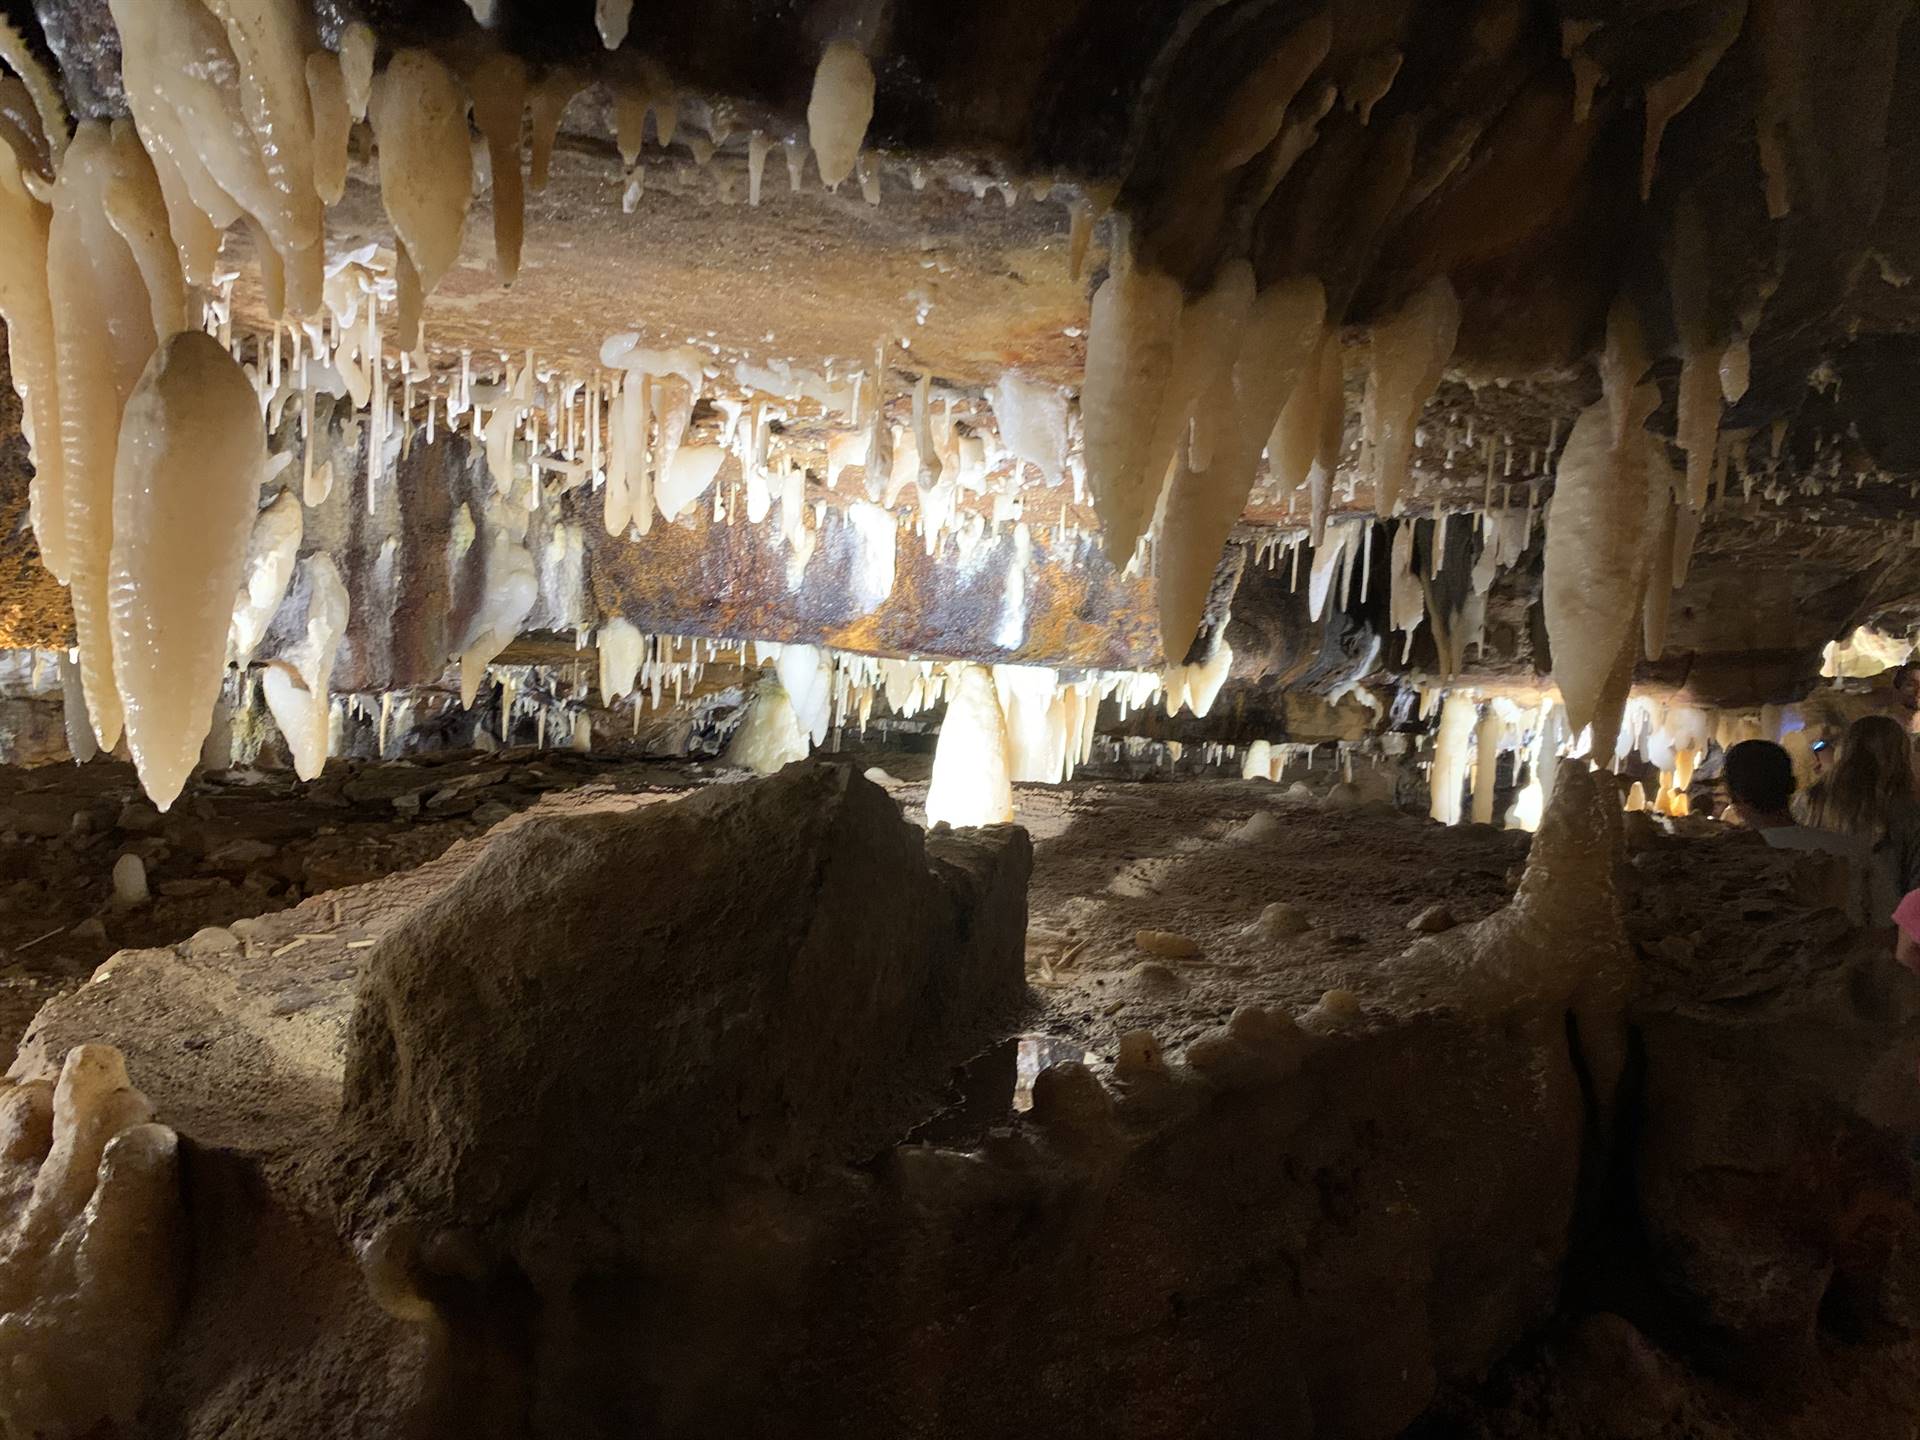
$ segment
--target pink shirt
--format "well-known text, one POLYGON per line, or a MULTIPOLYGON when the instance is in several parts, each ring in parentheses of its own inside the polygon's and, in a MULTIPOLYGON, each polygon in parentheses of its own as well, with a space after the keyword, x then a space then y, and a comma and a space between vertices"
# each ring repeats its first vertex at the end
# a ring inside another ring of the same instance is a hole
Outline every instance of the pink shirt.
POLYGON ((1917 944, 1920 944, 1920 889, 1910 892, 1900 901, 1893 914, 1893 920, 1903 933, 1917 944))

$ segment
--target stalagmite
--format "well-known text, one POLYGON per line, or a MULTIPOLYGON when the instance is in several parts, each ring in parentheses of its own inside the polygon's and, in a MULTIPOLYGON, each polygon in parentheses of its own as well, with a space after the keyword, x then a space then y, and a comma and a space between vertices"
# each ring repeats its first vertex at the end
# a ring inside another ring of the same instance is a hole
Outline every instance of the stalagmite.
POLYGON ((496 275, 502 285, 512 285, 519 273, 524 232, 524 183, 522 169, 522 127, 527 104, 528 86, 525 64, 516 57, 502 53, 487 58, 474 72, 472 86, 474 120, 486 141, 489 158, 496 275))
POLYGON ((106 217, 105 193, 115 179, 110 139, 105 127, 88 121, 75 134, 55 189, 49 246, 49 289, 54 319, 66 505, 66 529, 70 590, 88 706, 102 750, 111 750, 121 735, 123 712, 113 677, 107 588, 108 562, 113 536, 114 463, 122 410, 156 345, 146 289, 132 254, 106 217))
POLYGON ((1263 446, 1289 396, 1297 389, 1322 332, 1324 293, 1317 279, 1302 277, 1273 285, 1255 300, 1229 374, 1219 377, 1203 408, 1214 413, 1219 435, 1209 467, 1177 466, 1169 492, 1157 561, 1162 647, 1168 664, 1183 660, 1200 622, 1224 545, 1246 507, 1263 446))
POLYGON ((1471 691, 1451 691, 1446 695, 1435 737, 1429 776, 1430 815, 1434 820, 1450 825, 1459 824, 1463 789, 1476 720, 1477 705, 1471 691))
POLYGON ((1483 709, 1475 731, 1475 750, 1470 817, 1473 824, 1491 824, 1493 819, 1498 761, 1507 720, 1499 712, 1499 702, 1489 702, 1483 709))
POLYGON ((0 1201, 7 1205, 0 1236, 0 1432, 11 1437, 72 1437, 135 1432, 176 1317, 183 1286, 184 1227, 177 1135, 152 1121, 153 1105, 130 1085, 123 1057, 110 1046, 88 1044, 68 1049, 57 1075, 0 1083, 0 1201))
POLYGON ((767 676, 757 683, 744 718, 731 739, 723 757, 725 762, 764 775, 773 774, 789 763, 805 760, 810 752, 809 734, 797 719, 789 695, 777 680, 767 676))
POLYGON ((603 706, 611 707, 615 700, 632 692, 635 677, 645 656, 646 641, 636 627, 623 617, 615 617, 602 623, 597 633, 599 694, 603 706))
POLYGON ((1385 519, 1395 511, 1407 475, 1420 413, 1438 386, 1455 344, 1461 311, 1451 283, 1440 276, 1418 291, 1398 313, 1372 328, 1370 368, 1362 406, 1362 438, 1372 462, 1375 513, 1385 519))
POLYGON ((1010 823, 1013 819, 1010 746, 1005 721, 991 673, 979 664, 964 664, 948 695, 947 707, 936 746, 926 807, 928 825, 945 823, 957 827, 1010 823))
POLYGON ((242 585, 266 450, 256 396, 240 366, 214 338, 189 330, 172 337, 157 351, 127 405, 119 436, 113 498, 109 585, 115 678, 124 703, 128 744, 143 786, 159 810, 168 810, 197 761, 222 683, 235 596, 242 585))
POLYGON ((300 499, 292 490, 283 490, 270 504, 260 510, 254 520, 247 550, 243 581, 233 605, 228 643, 228 662, 244 667, 250 663, 290 585, 303 533, 304 515, 300 499))
POLYGON ((854 171, 874 109, 875 79, 870 63, 858 47, 844 40, 828 44, 817 66, 807 112, 809 139, 823 183, 832 189, 854 171))
POLYGON ((66 528, 66 497, 54 325, 48 289, 48 237, 53 211, 28 191, 19 157, 11 146, 0 141, 0 319, 5 322, 11 380, 22 401, 34 475, 29 485, 29 515, 44 566, 64 585, 69 579, 66 528))
POLYGON ((331 708, 328 686, 338 648, 348 626, 349 595, 332 560, 322 553, 308 556, 304 565, 308 601, 302 640, 269 664, 263 674, 261 686, 264 699, 290 750, 296 774, 303 780, 317 779, 324 767, 329 749, 331 708))
POLYGON ((1116 567, 1127 564, 1155 506, 1164 476, 1147 472, 1157 419, 1169 385, 1182 313, 1181 288, 1171 276, 1134 266, 1127 255, 1116 255, 1113 270, 1093 295, 1081 397, 1088 483, 1104 528, 1104 546, 1109 559, 1116 567))
POLYGON ((1659 402, 1657 388, 1645 385, 1635 392, 1625 439, 1618 446, 1611 442, 1611 420, 1604 404, 1588 407, 1576 423, 1559 460, 1553 506, 1547 529, 1543 586, 1545 616, 1552 648, 1555 680, 1565 701, 1570 728, 1576 733, 1595 721, 1600 695, 1633 625, 1645 584, 1655 511, 1648 476, 1648 447, 1655 443, 1640 433, 1641 424, 1659 402))
POLYGON ((397 52, 380 78, 370 110, 378 147, 382 201, 401 247, 398 345, 409 352, 419 344, 420 305, 458 258, 461 234, 472 197, 472 167, 466 115, 467 101, 457 79, 433 54, 421 48, 397 52))

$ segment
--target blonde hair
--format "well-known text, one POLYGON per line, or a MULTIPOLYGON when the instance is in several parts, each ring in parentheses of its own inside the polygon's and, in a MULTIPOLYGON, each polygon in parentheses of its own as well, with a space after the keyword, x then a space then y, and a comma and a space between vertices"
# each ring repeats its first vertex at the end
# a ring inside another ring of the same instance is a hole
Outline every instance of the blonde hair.
POLYGON ((1845 733, 1832 769, 1809 797, 1809 823, 1818 828, 1880 840, 1887 833, 1889 820, 1895 811, 1915 804, 1915 780, 1910 739, 1905 728, 1889 716, 1875 715, 1856 720, 1845 733))

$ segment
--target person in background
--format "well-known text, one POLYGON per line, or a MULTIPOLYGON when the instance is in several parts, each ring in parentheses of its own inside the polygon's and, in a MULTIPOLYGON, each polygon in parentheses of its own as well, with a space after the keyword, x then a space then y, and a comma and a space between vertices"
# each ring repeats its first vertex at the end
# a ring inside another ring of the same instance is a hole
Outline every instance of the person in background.
POLYGON ((1888 715, 1870 715, 1856 720, 1847 730, 1829 774, 1808 807, 1807 822, 1813 827, 1850 837, 1869 852, 1869 883, 1865 910, 1879 924, 1893 914, 1902 897, 1920 887, 1920 798, 1916 797, 1911 743, 1905 726, 1888 715))
POLYGON ((1897 928, 1895 959, 1910 970, 1920 973, 1920 890, 1907 892, 1892 914, 1897 928))
POLYGON ((1770 741, 1754 739, 1738 743, 1725 753, 1724 778, 1735 813, 1740 822, 1775 848, 1828 853, 1856 863, 1864 858, 1865 848, 1851 837, 1797 823, 1792 810, 1794 783, 1791 758, 1783 747, 1770 741))

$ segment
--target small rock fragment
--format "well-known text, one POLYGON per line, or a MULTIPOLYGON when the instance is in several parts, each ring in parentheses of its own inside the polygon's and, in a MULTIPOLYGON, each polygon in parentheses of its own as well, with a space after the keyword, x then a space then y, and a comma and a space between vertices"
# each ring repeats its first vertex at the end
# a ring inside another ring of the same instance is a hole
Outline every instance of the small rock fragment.
POLYGON ((1426 907, 1408 923, 1407 929, 1422 934, 1437 934, 1454 928, 1458 923, 1451 911, 1444 903, 1435 903, 1426 907))
POLYGON ((1127 1077, 1149 1074, 1164 1074, 1166 1069, 1163 1048, 1150 1030, 1136 1029, 1124 1033, 1120 1038, 1119 1049, 1115 1064, 1115 1075, 1127 1077))
POLYGON ((1167 958, 1181 959, 1195 957, 1202 953, 1202 947, 1190 937, 1174 932, 1154 930, 1139 930, 1134 937, 1135 946, 1142 951, 1167 958))
POLYGON ((115 863, 112 870, 113 902, 116 908, 129 909, 147 903, 151 897, 147 882, 145 864, 137 854, 128 853, 121 856, 115 863))
POLYGON ((1259 917, 1248 925, 1244 933, 1257 938, 1274 940, 1301 933, 1310 928, 1310 922, 1304 913, 1287 902, 1275 902, 1264 907, 1259 917))
POLYGON ((1319 1001, 1303 1018, 1306 1028, 1324 1031, 1343 1029, 1356 1023, 1364 1017, 1359 997, 1352 990, 1332 989, 1325 992, 1319 1001))

